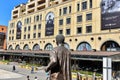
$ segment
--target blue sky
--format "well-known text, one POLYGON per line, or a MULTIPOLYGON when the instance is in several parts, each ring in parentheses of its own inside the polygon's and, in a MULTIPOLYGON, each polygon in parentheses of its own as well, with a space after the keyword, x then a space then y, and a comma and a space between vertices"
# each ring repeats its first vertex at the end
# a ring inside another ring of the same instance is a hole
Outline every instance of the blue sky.
POLYGON ((8 22, 11 20, 11 12, 14 8, 16 6, 22 3, 25 3, 29 0, 0 0, 0 25, 3 25, 8 26, 8 22))

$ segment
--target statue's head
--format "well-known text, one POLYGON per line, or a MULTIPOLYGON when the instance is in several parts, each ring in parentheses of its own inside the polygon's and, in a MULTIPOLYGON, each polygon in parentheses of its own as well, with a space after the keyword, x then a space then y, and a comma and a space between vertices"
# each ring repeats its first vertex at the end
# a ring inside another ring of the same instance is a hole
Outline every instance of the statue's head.
POLYGON ((61 35, 57 35, 56 37, 56 41, 57 45, 62 44, 64 44, 65 37, 64 36, 60 34, 61 35))

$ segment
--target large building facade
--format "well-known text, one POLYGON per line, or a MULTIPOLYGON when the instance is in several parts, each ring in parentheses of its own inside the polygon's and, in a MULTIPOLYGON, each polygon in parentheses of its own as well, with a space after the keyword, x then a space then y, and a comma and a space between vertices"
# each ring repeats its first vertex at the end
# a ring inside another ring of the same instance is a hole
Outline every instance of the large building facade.
POLYGON ((0 50, 4 50, 7 49, 7 45, 6 41, 7 35, 6 37, 7 31, 7 27, 5 26, 0 25, 0 50))
MULTIPOLYGON (((55 37, 58 34, 62 34, 65 36, 65 40, 66 44, 65 45, 68 49, 75 50, 84 51, 88 50, 109 51, 119 51, 120 49, 120 25, 118 24, 120 20, 119 21, 119 16, 116 16, 119 11, 115 12, 109 11, 111 10, 113 6, 111 7, 107 6, 109 2, 105 2, 111 0, 27 0, 29 1, 25 4, 21 4, 15 7, 12 11, 12 16, 11 14, 12 19, 9 21, 8 34, 8 38, 7 49, 10 50, 50 50, 54 47, 56 46, 55 37), (113 15, 114 13, 114 16, 110 16, 113 15)), ((116 2, 119 3, 119 2, 120 1, 116 2)))

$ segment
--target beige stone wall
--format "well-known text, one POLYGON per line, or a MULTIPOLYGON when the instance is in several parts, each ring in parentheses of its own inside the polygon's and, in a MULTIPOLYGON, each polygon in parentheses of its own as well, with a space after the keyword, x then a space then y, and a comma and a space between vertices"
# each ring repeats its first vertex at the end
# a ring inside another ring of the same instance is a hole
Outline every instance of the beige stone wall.
POLYGON ((14 36, 14 40, 10 40, 8 39, 8 48, 11 44, 12 45, 14 50, 17 44, 21 45, 20 46, 22 50, 25 44, 28 44, 31 50, 35 44, 39 44, 41 49, 44 50, 44 48, 47 43, 51 43, 53 46, 54 48, 56 45, 56 43, 52 41, 55 40, 55 36, 57 35, 59 30, 62 29, 63 29, 63 34, 66 38, 65 42, 69 43, 70 49, 76 50, 77 46, 82 42, 86 42, 90 44, 92 48, 93 49, 100 50, 101 47, 103 43, 109 40, 112 40, 116 42, 120 45, 120 41, 119 43, 120 37, 120 31, 117 29, 112 30, 111 33, 107 30, 101 31, 101 13, 100 4, 101 0, 93 0, 93 8, 89 8, 89 0, 71 0, 60 4, 54 5, 39 11, 37 11, 33 13, 28 14, 18 18, 10 20, 9 24, 8 33, 10 30, 14 30, 14 34, 8 34, 8 38, 13 36, 14 36), (45 36, 45 22, 46 16, 49 12, 53 12, 55 16, 54 25, 54 35, 52 36, 45 36), (23 25, 22 26, 22 36, 21 40, 16 40, 16 26, 18 21, 21 21, 23 25), (70 7, 68 6, 72 6, 72 12, 70 14, 62 15, 64 16, 59 16, 59 11, 60 7, 62 9, 65 7, 70 7), (88 8, 85 10, 81 10, 78 12, 76 11, 77 7, 77 3, 81 3, 83 1, 88 1, 88 8), (42 20, 37 22, 34 22, 34 16, 40 14, 38 15, 42 14, 42 20), (92 33, 86 33, 86 26, 88 25, 92 25, 92 33), (90 21, 86 21, 86 14, 88 13, 92 13, 92 20, 90 21), (36 24, 37 26, 40 22, 41 24, 41 30, 33 30, 33 26, 36 24), (41 32, 41 38, 38 38, 34 39, 33 37, 33 33, 39 33, 37 32, 41 32), (27 25, 24 24, 24 19, 29 18, 27 17, 31 17, 31 23, 27 25), (77 15, 82 15, 83 17, 83 19, 81 23, 77 23, 77 15), (66 25, 66 18, 69 18, 67 17, 71 17, 71 23, 70 25, 66 25), (26 26, 31 26, 31 31, 28 31, 24 32, 24 27, 26 26), (81 34, 77 34, 77 27, 81 27, 80 26, 82 27, 82 32, 81 34), (71 30, 71 34, 70 35, 66 35, 66 31, 64 31, 68 28, 72 29, 71 30), (30 37, 32 38, 28 39, 22 39, 24 38, 24 34, 28 34, 32 35, 30 37), (59 19, 63 19, 64 23, 63 21, 64 25, 63 26, 59 26, 59 19), (10 27, 11 22, 12 23, 14 23, 14 26, 12 27, 10 27), (98 37, 101 37, 101 40, 98 40, 98 37), (95 40, 91 40, 92 37, 95 40), (74 40, 77 39, 77 41, 74 40), (71 38, 71 42, 70 40, 71 38))

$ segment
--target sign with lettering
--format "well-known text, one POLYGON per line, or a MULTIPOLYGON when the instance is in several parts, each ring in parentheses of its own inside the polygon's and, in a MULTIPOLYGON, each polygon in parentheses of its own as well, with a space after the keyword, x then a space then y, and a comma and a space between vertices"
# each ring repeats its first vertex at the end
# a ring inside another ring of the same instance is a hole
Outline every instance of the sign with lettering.
POLYGON ((50 36, 54 35, 54 14, 51 12, 47 14, 46 19, 46 23, 45 36, 50 36))
POLYGON ((120 0, 102 0, 101 5, 101 14, 102 12, 101 19, 101 30, 111 29, 120 28, 120 0))
POLYGON ((16 35, 16 39, 21 39, 21 34, 22 30, 21 32, 22 26, 22 22, 20 21, 19 20, 17 24, 16 35))

